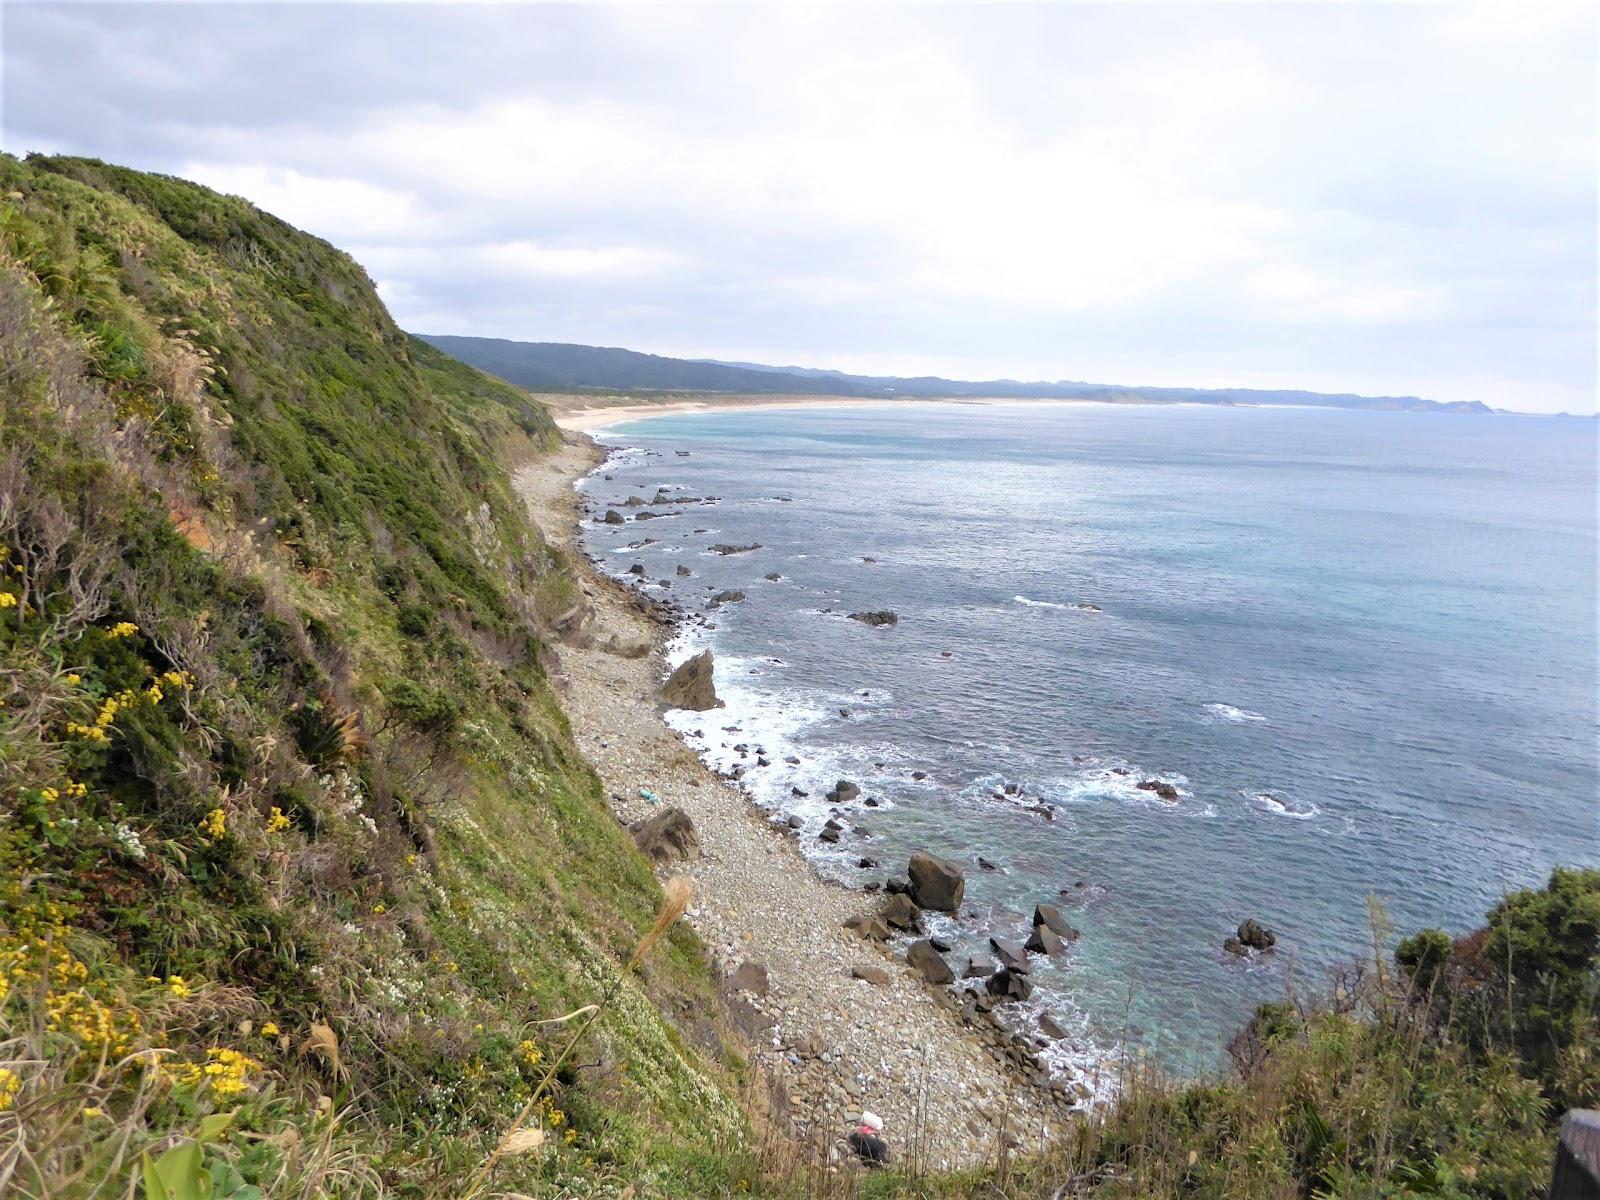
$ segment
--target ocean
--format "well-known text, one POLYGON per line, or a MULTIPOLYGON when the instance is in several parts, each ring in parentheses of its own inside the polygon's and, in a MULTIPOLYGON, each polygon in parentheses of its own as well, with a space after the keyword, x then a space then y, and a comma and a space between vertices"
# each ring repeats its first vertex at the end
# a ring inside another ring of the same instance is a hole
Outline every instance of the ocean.
POLYGON ((822 873, 853 885, 903 874, 909 852, 925 848, 967 869, 963 915, 932 920, 957 968, 992 935, 1025 938, 1036 902, 1057 903, 1083 935, 1059 958, 1035 962, 1036 995, 1012 1016, 1025 1027, 1047 1014, 1066 1030, 1051 1056, 1082 1074, 1120 1054, 1143 1051, 1174 1071, 1206 1070, 1256 1003, 1324 985, 1330 972, 1369 950, 1375 902, 1388 929, 1468 931, 1506 889, 1539 884, 1553 865, 1600 865, 1597 693, 1596 422, 1571 419, 1190 406, 897 404, 848 408, 710 412, 634 420, 599 433, 617 456, 580 488, 589 501, 627 514, 624 526, 587 525, 587 548, 618 578, 641 563, 648 590, 704 613, 674 644, 677 659, 711 647, 723 709, 668 718, 714 766, 747 768, 742 781, 762 808, 803 819, 800 841, 822 873), (848 805, 837 845, 818 840, 835 780, 854 780, 878 806, 848 805), (1277 932, 1277 950, 1242 962, 1221 945, 1246 916, 1277 932), (715 504, 621 508, 658 490, 715 504), (870 628, 847 613, 891 609, 897 624, 870 628), (727 588, 747 596, 705 612, 710 596, 727 588), (1175 802, 1137 786, 1148 780, 1172 785, 1175 802), (717 542, 761 549, 719 556, 717 542))

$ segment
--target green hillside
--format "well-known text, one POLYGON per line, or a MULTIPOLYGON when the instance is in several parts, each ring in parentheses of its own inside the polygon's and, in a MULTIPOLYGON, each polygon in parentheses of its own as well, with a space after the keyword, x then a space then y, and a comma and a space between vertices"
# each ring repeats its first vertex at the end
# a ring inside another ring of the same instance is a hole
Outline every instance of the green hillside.
POLYGON ((565 1027, 538 1023, 610 994, 616 997, 591 1037, 603 1068, 554 1080, 538 1106, 562 1134, 552 1153, 507 1160, 494 1184, 525 1188, 560 1175, 694 1177, 707 1153, 739 1136, 745 1122, 728 1096, 740 1066, 715 1029, 709 972, 694 938, 680 925, 633 978, 621 968, 662 898, 652 873, 610 814, 545 679, 545 619, 575 602, 571 572, 524 518, 508 487, 508 458, 539 454, 555 433, 541 406, 399 331, 350 257, 243 203, 179 181, 75 159, 0 159, 0 548, 5 570, 0 617, 0 1027, 4 1118, 27 1130, 28 1152, 6 1163, 13 1196, 120 1195, 146 1151, 230 1111, 230 1194, 461 1194, 463 1182, 533 1092, 565 1027))

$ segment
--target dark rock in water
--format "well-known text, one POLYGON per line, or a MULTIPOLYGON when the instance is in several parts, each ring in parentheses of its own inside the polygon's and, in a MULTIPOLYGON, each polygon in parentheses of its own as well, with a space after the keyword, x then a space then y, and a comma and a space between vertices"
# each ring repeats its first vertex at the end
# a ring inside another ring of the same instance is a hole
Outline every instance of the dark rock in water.
POLYGON ((1070 941, 1077 939, 1081 934, 1069 924, 1058 908, 1048 904, 1038 904, 1035 910, 1032 921, 1034 927, 1046 927, 1063 940, 1070 941))
POLYGON ((804 822, 802 818, 796 815, 792 815, 787 818, 786 823, 790 828, 797 829, 803 828, 804 822))
POLYGON ((791 765, 797 765, 802 761, 798 756, 789 755, 784 757, 784 762, 791 765))
POLYGON ((921 781, 927 779, 927 774, 925 771, 917 770, 911 773, 911 779, 915 781, 921 781))
POLYGON ((846 828, 836 819, 830 817, 823 828, 836 831, 846 828))
POLYGON ((757 763, 757 767, 766 767, 771 765, 771 761, 764 756, 758 754, 757 763))
POLYGON ((766 995, 769 991, 769 980, 767 968, 761 963, 746 961, 739 966, 729 979, 729 985, 732 990, 748 992, 754 995, 766 995))
POLYGON ((853 613, 849 614, 849 618, 873 627, 891 626, 897 624, 898 617, 895 612, 886 610, 853 613))
POLYGON ((1003 789, 1005 796, 1017 796, 1021 794, 1021 786, 1015 783, 1007 783, 1003 789))
POLYGON ((1103 610, 1100 606, 1087 602, 1077 602, 1072 606, 1076 609, 1089 612, 1102 612, 1103 610))
POLYGON ((622 514, 614 509, 608 509, 601 519, 603 523, 610 525, 620 525, 625 523, 625 519, 622 514))
POLYGON ((986 992, 998 1002, 1024 1001, 1032 994, 1032 984, 1025 975, 1010 969, 1003 969, 990 977, 986 985, 986 992))
POLYGON ((1175 786, 1165 781, 1153 779, 1148 779, 1138 783, 1136 787, 1140 790, 1152 792, 1164 801, 1175 802, 1180 798, 1180 793, 1175 786))
POLYGON ((765 574, 764 578, 765 580, 774 582, 779 581, 783 578, 781 574, 776 572, 765 574))
POLYGON ((909 932, 920 931, 921 909, 905 894, 895 894, 887 901, 881 913, 882 919, 893 928, 909 932))
POLYGON ((880 806, 880 801, 875 798, 869 797, 863 800, 863 806, 868 807, 875 808, 880 806))
POLYGON ((933 945, 934 949, 942 953, 947 953, 953 948, 953 944, 948 939, 938 936, 930 936, 929 941, 933 945))
POLYGON ((1025 948, 1014 940, 998 937, 991 937, 989 943, 1003 969, 1026 975, 1031 969, 1025 948))
POLYGON ((862 857, 857 864, 860 869, 872 869, 876 868, 880 865, 877 859, 869 857, 862 857))
POLYGON ((689 567, 681 564, 676 567, 676 574, 680 577, 689 577, 692 573, 689 567))
POLYGON ((801 798, 805 798, 809 796, 809 793, 797 786, 791 786, 791 796, 801 798))
POLYGON ((1121 767, 1113 767, 1111 773, 1120 776, 1126 776, 1132 773, 1129 768, 1121 767))
POLYGON ((1248 918, 1239 925, 1235 937, 1229 938, 1224 944, 1224 949, 1231 953, 1242 957, 1247 955, 1249 951, 1264 952, 1274 949, 1277 937, 1273 931, 1263 926, 1253 918, 1248 918))
POLYGON ((700 842, 691 820, 681 808, 668 807, 629 827, 637 847, 654 862, 663 863, 699 857, 701 852, 700 842))
POLYGON ((725 603, 734 603, 741 602, 747 597, 744 591, 728 589, 718 592, 711 600, 707 606, 714 609, 725 603))
POLYGON ((860 787, 849 780, 839 780, 831 791, 826 794, 825 799, 831 803, 839 804, 853 802, 860 794, 860 787))
POLYGON ((919 940, 909 946, 906 953, 906 962, 918 972, 927 983, 940 986, 952 983, 955 977, 953 972, 942 956, 929 940, 919 940))
POLYGON ((725 556, 746 553, 762 548, 762 544, 756 543, 745 545, 736 545, 720 543, 709 547, 710 552, 725 556))
POLYGON ((690 457, 691 452, 687 450, 676 450, 675 453, 677 457, 690 457))
POLYGON ((628 569, 628 573, 636 576, 643 577, 646 573, 646 568, 640 563, 634 563, 628 569))
POLYGON ((825 827, 818 835, 820 841, 832 844, 837 844, 840 840, 841 834, 841 830, 837 828, 829 828, 825 827))
POLYGON ((838 711, 839 717, 847 719, 851 716, 850 710, 846 708, 840 708, 838 711))
POLYGON ((978 867, 985 871, 994 871, 999 869, 997 864, 979 855, 977 862, 978 867))
POLYGON ((905 894, 909 896, 911 888, 909 881, 901 878, 891 878, 886 880, 884 886, 887 893, 893 895, 905 894))
POLYGON ((878 562, 877 558, 870 556, 862 556, 861 561, 867 564, 874 564, 878 562))
POLYGON ((1038 1023, 1040 1031, 1047 1037, 1059 1040, 1069 1036, 1068 1031, 1063 1027, 1049 1014, 1042 1014, 1039 1019, 1038 1023))
POLYGON ((963 978, 986 978, 993 975, 999 968, 995 960, 990 956, 981 953, 970 956, 963 978))
POLYGON ((683 663, 672 672, 662 688, 663 699, 669 707, 697 711, 703 711, 722 706, 723 702, 716 696, 713 681, 713 658, 711 650, 707 650, 683 663))
POLYGON ((953 913, 959 908, 965 889, 964 872, 955 864, 920 850, 911 856, 908 869, 913 898, 920 907, 953 913))
POLYGON ((1061 953, 1064 948, 1063 940, 1048 926, 1042 924, 1035 926, 1026 944, 1026 949, 1035 953, 1053 955, 1061 953))
POLYGON ((625 502, 625 507, 641 507, 647 503, 642 497, 635 495, 630 495, 625 502))

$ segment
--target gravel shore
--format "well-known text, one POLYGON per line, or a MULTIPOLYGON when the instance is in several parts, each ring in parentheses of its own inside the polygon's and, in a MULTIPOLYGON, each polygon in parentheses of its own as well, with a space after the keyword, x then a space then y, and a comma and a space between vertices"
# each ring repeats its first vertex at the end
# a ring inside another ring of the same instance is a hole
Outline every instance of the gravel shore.
POLYGON ((852 1116, 868 1108, 883 1117, 891 1149, 930 1168, 982 1163, 1006 1143, 1036 1148, 1066 1111, 1062 1093, 1032 1083, 1000 1050, 998 1034, 968 1025, 950 997, 927 987, 892 948, 859 939, 842 928, 845 919, 876 910, 881 900, 820 879, 793 841, 774 829, 734 784, 710 771, 660 719, 661 650, 668 630, 636 606, 629 591, 590 567, 578 536, 581 514, 573 483, 601 462, 601 450, 580 433, 569 432, 562 450, 518 471, 515 484, 546 539, 573 551, 595 617, 579 644, 560 644, 558 686, 577 741, 603 780, 619 821, 633 822, 659 809, 639 796, 642 787, 689 814, 702 845, 702 857, 671 870, 691 873, 697 889, 689 917, 726 975, 748 962, 766 968, 766 994, 738 991, 734 1003, 754 1028, 757 1053, 797 1134, 824 1139, 844 1133, 852 1116), (652 650, 633 659, 601 647, 648 640, 652 650), (858 967, 883 983, 852 977, 858 967))

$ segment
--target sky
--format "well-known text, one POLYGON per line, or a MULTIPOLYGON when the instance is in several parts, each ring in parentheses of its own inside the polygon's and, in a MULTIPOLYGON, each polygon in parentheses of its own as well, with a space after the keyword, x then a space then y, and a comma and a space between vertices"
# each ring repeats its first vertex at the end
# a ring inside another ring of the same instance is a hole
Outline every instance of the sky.
POLYGON ((349 251, 369 272, 398 321, 408 330, 621 346, 669 355, 966 378, 1070 379, 1137 385, 1289 387, 1465 400, 1527 411, 1596 410, 1596 7, 1585 0, 1493 4, 1142 4, 625 7, 7 3, 0 7, 0 145, 9 152, 75 153, 187 177, 244 197, 349 251))

